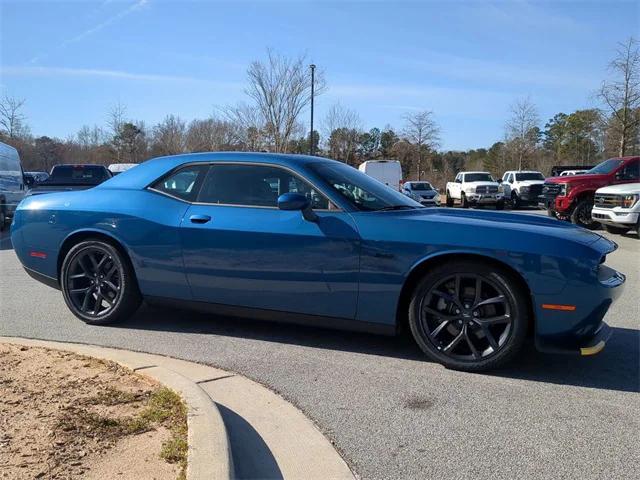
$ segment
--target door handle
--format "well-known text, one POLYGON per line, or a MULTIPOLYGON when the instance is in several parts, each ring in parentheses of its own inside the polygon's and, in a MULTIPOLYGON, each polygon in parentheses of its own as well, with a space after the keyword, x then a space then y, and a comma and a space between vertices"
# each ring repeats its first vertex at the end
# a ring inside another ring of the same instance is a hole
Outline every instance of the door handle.
POLYGON ((210 221, 212 216, 206 215, 195 214, 190 216, 190 221, 193 223, 200 224, 204 224, 210 221))

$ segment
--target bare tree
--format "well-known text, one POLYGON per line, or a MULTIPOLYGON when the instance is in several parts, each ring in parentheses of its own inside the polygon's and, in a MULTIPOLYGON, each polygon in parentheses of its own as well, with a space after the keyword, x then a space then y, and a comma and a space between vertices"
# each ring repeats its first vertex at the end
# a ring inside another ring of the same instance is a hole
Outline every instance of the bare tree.
POLYGON ((540 121, 537 109, 530 99, 527 97, 515 101, 510 107, 511 115, 505 126, 506 142, 507 150, 511 152, 518 169, 522 169, 529 161, 535 151, 539 132, 538 126, 540 121))
POLYGON ((623 157, 626 153, 629 145, 630 137, 640 124, 640 115, 636 114, 640 106, 640 53, 638 49, 638 42, 631 36, 626 42, 618 44, 615 58, 609 65, 609 69, 617 78, 608 82, 603 82, 600 90, 597 95, 610 111, 615 122, 614 127, 618 136, 619 144, 618 154, 623 157))
POLYGON ((258 108, 244 103, 240 103, 235 106, 229 106, 221 109, 222 114, 231 125, 233 125, 238 135, 238 139, 241 149, 249 151, 263 151, 268 145, 272 143, 264 126, 262 115, 258 108))
POLYGON ((240 144, 241 133, 237 125, 229 121, 212 117, 204 120, 194 120, 189 124, 186 135, 186 149, 191 152, 217 151, 224 150, 236 150, 240 144))
MULTIPOLYGON (((263 127, 273 143, 271 148, 276 152, 282 152, 286 150, 294 133, 299 115, 311 101, 311 77, 305 55, 292 59, 277 54, 269 50, 266 62, 255 61, 251 64, 247 72, 249 83, 246 92, 254 102, 262 118, 263 127)), ((315 96, 325 92, 326 86, 322 72, 317 72, 315 78, 315 96)))
POLYGON ((0 127, 4 135, 11 139, 27 134, 28 130, 25 124, 25 117, 21 110, 25 103, 25 99, 18 99, 5 94, 0 101, 0 127))
POLYGON ((164 120, 153 128, 153 144, 152 149, 155 154, 164 155, 171 155, 181 153, 185 151, 185 137, 186 129, 185 122, 175 115, 168 115, 164 120))
POLYGON ((417 179, 421 180, 422 169, 424 157, 428 152, 434 150, 438 147, 440 140, 440 129, 434 119, 432 111, 423 111, 404 115, 405 125, 403 132, 404 137, 417 148, 417 179))
POLYGON ((110 130, 111 142, 114 152, 115 150, 116 161, 120 162, 122 158, 123 154, 121 146, 118 142, 118 139, 121 133, 122 127, 126 121, 126 107, 119 101, 110 107, 107 116, 107 124, 110 130))
POLYGON ((343 128, 361 131, 362 129, 362 122, 357 112, 353 110, 343 107, 341 104, 337 103, 331 106, 326 115, 323 121, 322 126, 323 133, 326 138, 330 137, 333 131, 339 128, 343 128))

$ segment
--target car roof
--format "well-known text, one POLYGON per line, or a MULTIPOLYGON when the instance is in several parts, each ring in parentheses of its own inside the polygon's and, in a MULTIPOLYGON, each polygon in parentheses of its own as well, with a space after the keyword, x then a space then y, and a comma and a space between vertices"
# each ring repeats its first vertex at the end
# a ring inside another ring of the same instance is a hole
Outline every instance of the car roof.
POLYGON ((270 164, 286 166, 293 168, 317 162, 345 164, 327 158, 305 155, 246 152, 206 152, 204 153, 193 153, 159 157, 144 162, 133 168, 127 170, 100 185, 101 188, 122 188, 135 189, 144 188, 155 180, 181 165, 197 163, 209 163, 217 161, 226 161, 270 164))

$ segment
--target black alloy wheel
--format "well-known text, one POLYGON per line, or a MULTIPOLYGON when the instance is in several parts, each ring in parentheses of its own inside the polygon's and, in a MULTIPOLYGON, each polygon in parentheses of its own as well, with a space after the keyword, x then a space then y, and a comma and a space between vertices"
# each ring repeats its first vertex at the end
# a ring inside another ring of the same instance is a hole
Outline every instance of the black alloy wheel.
POLYGON ((507 361, 521 348, 527 329, 527 299, 517 286, 517 282, 507 273, 481 262, 470 261, 445 264, 426 276, 417 289, 412 300, 409 315, 411 330, 418 344, 428 356, 450 368, 472 371, 479 371, 497 367, 507 361))
POLYGON ((570 216, 571 222, 582 227, 592 230, 599 228, 599 223, 593 220, 591 214, 593 206, 593 200, 588 198, 579 201, 570 216))
POLYGON ((127 317, 135 311, 139 305, 141 300, 137 285, 131 268, 120 252, 110 244, 99 240, 93 240, 80 243, 71 249, 65 258, 62 269, 62 279, 61 283, 64 297, 68 306, 77 317, 89 324, 107 324, 127 317))

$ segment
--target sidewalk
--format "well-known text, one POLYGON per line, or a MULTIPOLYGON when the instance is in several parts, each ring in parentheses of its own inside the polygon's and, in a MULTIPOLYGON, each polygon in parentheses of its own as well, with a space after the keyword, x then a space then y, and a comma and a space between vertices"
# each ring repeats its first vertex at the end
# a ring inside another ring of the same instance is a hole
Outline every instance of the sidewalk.
POLYGON ((244 377, 212 367, 163 356, 87 345, 44 341, 0 336, 1 342, 63 350, 116 362, 134 371, 151 377, 180 393, 188 406, 188 440, 189 444, 187 474, 187 480, 244 478, 317 479, 355 479, 346 463, 320 431, 301 411, 267 388, 244 377))

